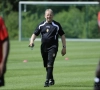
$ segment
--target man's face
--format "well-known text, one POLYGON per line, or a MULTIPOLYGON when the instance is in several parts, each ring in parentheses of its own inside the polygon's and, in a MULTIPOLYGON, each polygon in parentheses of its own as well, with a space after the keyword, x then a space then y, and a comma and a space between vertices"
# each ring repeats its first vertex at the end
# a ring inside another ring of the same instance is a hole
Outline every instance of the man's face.
POLYGON ((52 22, 53 16, 52 12, 50 11, 46 11, 45 14, 45 18, 47 22, 52 22))

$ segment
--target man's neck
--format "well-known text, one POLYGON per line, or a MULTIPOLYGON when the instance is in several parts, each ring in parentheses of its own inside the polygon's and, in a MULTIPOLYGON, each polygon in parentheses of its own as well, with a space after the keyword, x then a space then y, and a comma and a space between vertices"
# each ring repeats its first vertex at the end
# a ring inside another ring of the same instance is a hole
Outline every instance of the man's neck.
POLYGON ((52 21, 46 21, 46 23, 52 23, 52 21))

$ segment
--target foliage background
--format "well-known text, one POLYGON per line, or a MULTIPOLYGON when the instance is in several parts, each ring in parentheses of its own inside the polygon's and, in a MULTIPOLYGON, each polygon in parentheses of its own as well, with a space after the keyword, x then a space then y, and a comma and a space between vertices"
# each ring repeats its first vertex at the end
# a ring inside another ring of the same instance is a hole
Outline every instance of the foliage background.
MULTIPOLYGON (((66 38, 100 38, 100 32, 98 28, 97 17, 97 15, 100 9, 99 10, 99 5, 91 5, 83 6, 85 5, 77 6, 73 5, 67 6, 47 6, 35 5, 34 7, 30 5, 31 6, 27 6, 28 11, 26 12, 23 11, 22 14, 22 36, 25 38, 29 38, 35 29, 38 24, 43 20, 44 20, 44 12, 46 8, 52 8, 55 14, 54 19, 61 23, 62 26, 65 32, 66 36, 66 38)), ((0 2, 0 15, 2 15, 5 21, 9 33, 10 39, 18 39, 18 16, 18 5, 20 0, 3 0, 1 1, 0 2)), ((36 1, 34 0, 23 0, 26 1, 36 1)), ((41 0, 44 1, 52 1, 50 0, 41 0)), ((76 0, 79 1, 85 1, 83 0, 76 0)), ((75 0, 69 0, 72 1, 77 1, 75 0)), ((22 6, 22 10, 24 7, 25 6, 22 6)), ((67 0, 62 0, 65 1, 69 1, 67 0)), ((61 0, 56 0, 59 1, 61 0)), ((91 0, 94 1, 96 0, 91 0)), ((40 0, 36 0, 38 1, 40 0)))

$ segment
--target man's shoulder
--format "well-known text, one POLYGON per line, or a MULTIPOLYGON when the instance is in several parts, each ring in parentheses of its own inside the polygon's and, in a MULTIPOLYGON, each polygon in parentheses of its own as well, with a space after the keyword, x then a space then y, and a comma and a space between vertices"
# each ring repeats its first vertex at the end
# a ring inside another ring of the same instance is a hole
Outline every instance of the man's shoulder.
POLYGON ((59 26, 61 26, 60 23, 54 20, 53 19, 53 23, 59 26))
POLYGON ((38 26, 39 28, 45 25, 45 21, 43 21, 39 23, 38 26))
POLYGON ((43 21, 38 24, 41 25, 45 23, 45 21, 43 21))
POLYGON ((61 24, 57 21, 53 20, 54 23, 58 25, 59 25, 61 24))

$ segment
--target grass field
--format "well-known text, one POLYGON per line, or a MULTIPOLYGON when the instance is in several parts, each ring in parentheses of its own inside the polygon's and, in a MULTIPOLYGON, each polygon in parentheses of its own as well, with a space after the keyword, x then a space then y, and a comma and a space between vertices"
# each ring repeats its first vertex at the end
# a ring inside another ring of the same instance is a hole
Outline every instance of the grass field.
POLYGON ((35 41, 35 46, 33 50, 32 50, 28 47, 29 41, 21 41, 23 42, 15 41, 10 41, 11 45, 9 57, 7 65, 7 71, 5 75, 6 86, 5 87, 1 87, 0 90, 93 90, 93 86, 95 73, 95 70, 98 63, 98 61, 100 57, 100 42, 78 42, 68 41, 67 44, 67 53, 65 56, 61 56, 61 43, 60 41, 59 50, 56 58, 54 72, 55 81, 55 85, 50 87, 43 87, 44 85, 45 78, 46 74, 45 69, 43 66, 42 60, 40 52, 40 43, 39 41, 35 41), (23 60, 28 60, 27 64, 23 62, 23 60), (66 57, 70 59, 69 60, 65 60, 66 57))

